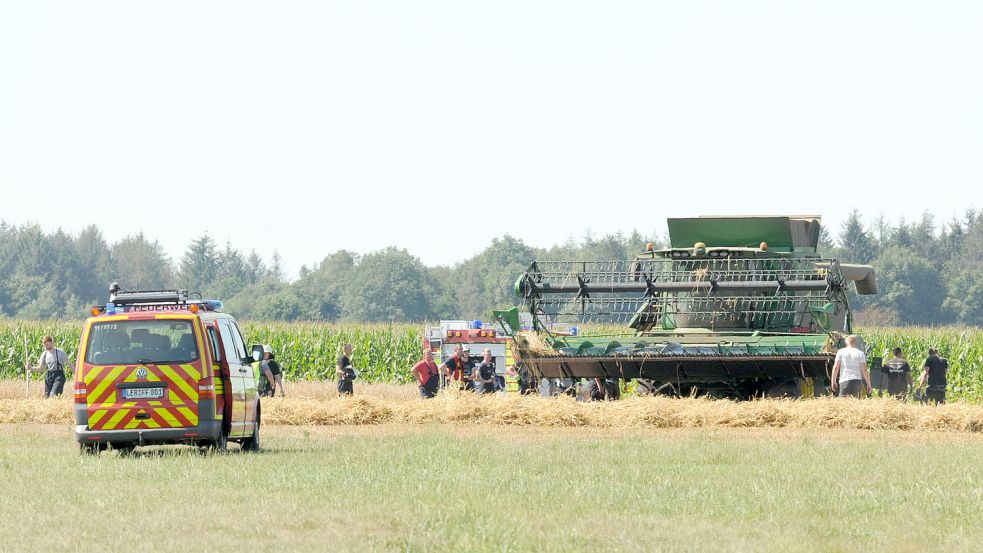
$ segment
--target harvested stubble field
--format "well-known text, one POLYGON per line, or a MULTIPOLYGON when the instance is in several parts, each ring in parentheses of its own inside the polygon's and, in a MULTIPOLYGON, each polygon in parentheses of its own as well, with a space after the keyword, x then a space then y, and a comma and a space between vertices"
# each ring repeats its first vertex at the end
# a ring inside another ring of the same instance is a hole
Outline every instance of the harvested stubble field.
MULTIPOLYGON (((502 426, 605 428, 770 428, 892 430, 924 432, 983 432, 983 405, 962 403, 933 406, 900 402, 884 398, 861 400, 829 398, 802 400, 766 400, 735 402, 725 400, 653 398, 635 397, 616 402, 578 402, 571 398, 521 397, 515 394, 483 396, 449 390, 432 400, 420 400, 414 385, 364 384, 356 386, 356 397, 339 399, 332 383, 288 383, 286 387, 289 398, 263 398, 263 421, 264 425, 283 426, 471 424, 502 426)), ((24 382, 0 381, 0 423, 46 423, 71 424, 71 401, 67 396, 53 400, 41 399, 39 386, 35 385, 32 398, 24 398, 24 382)))

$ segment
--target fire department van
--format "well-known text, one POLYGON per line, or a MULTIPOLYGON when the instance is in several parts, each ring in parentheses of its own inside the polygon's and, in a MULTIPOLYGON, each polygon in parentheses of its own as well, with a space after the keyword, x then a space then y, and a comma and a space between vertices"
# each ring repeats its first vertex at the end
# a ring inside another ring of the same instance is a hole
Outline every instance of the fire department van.
POLYGON ((114 284, 110 291, 110 301, 104 306, 94 307, 81 335, 74 386, 75 433, 82 452, 96 454, 109 446, 126 454, 137 446, 156 444, 184 444, 225 449, 228 441, 239 442, 246 451, 259 451, 261 410, 257 387, 261 346, 253 346, 248 353, 240 329, 232 316, 221 312, 222 302, 215 300, 189 300, 187 290, 123 292, 114 284))

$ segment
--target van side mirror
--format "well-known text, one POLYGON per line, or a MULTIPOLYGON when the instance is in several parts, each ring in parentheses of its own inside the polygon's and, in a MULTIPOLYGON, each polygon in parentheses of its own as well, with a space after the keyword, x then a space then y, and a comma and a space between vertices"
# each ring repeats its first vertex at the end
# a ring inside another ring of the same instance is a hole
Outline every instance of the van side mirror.
POLYGON ((258 344, 251 345, 252 360, 255 362, 262 361, 264 354, 264 350, 262 345, 258 344))

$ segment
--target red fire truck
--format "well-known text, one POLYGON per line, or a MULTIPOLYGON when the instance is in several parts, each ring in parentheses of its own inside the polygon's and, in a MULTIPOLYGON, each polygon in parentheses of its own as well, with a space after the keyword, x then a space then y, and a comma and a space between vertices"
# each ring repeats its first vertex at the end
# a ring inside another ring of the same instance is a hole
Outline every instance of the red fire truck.
POLYGON ((486 325, 480 321, 456 320, 442 320, 438 324, 426 326, 424 333, 424 347, 434 352, 435 360, 439 365, 451 357, 458 345, 468 345, 471 353, 471 359, 480 363, 485 348, 490 349, 496 368, 496 375, 504 382, 507 367, 513 365, 511 340, 498 325, 486 325))

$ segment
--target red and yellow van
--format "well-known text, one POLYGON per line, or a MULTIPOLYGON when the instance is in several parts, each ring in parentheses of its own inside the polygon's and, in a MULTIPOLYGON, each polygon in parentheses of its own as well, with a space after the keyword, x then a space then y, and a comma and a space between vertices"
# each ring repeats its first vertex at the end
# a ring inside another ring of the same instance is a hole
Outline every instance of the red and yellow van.
POLYGON ((215 300, 190 301, 185 290, 123 292, 115 285, 110 290, 110 303, 92 309, 92 316, 86 320, 81 337, 74 386, 75 433, 83 453, 97 453, 112 445, 113 449, 128 452, 137 446, 156 444, 185 444, 225 449, 228 441, 240 442, 245 451, 259 450, 261 410, 257 387, 259 368, 256 346, 247 351, 242 334, 234 318, 221 312, 222 303, 215 300))

